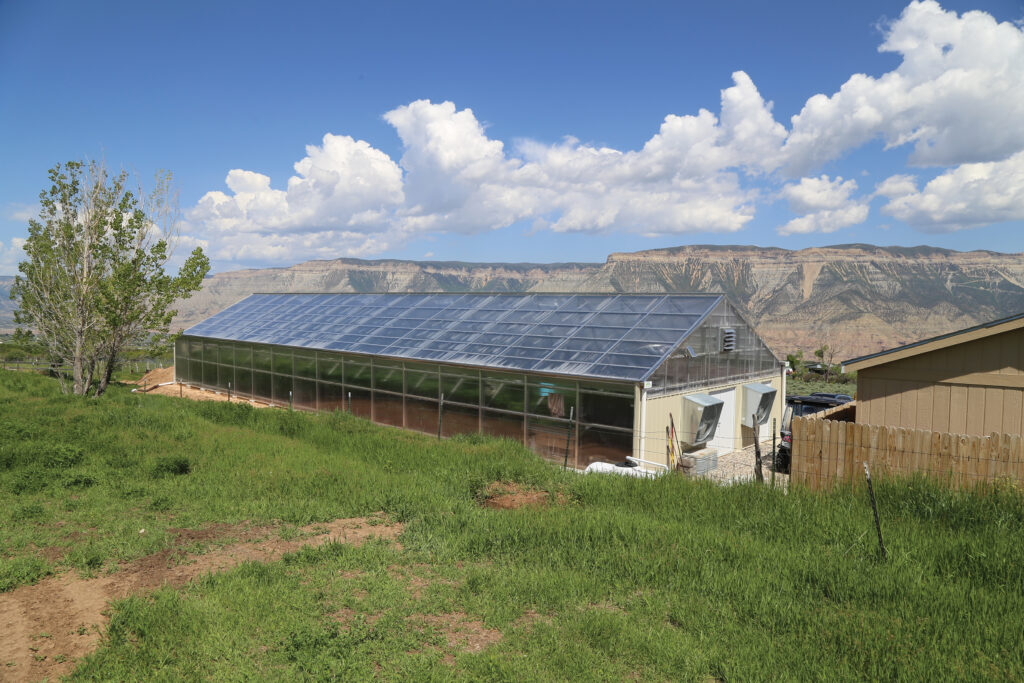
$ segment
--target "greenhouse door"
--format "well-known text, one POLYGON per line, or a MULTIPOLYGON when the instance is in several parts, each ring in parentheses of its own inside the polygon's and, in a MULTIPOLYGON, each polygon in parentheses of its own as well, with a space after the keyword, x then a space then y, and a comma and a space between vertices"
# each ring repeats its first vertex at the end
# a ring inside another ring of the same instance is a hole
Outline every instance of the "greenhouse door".
POLYGON ((734 387, 733 389, 710 393, 713 397, 724 401, 718 425, 715 432, 715 436, 708 442, 708 447, 717 449, 721 455, 736 450, 735 440, 736 422, 736 391, 734 387))

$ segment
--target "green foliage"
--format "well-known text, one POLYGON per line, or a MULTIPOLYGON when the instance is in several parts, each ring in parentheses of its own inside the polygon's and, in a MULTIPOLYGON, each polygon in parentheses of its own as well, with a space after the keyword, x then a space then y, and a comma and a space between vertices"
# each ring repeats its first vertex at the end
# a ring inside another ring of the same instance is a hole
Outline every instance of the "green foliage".
POLYGON ((816 375, 811 375, 800 378, 793 376, 787 377, 786 394, 791 396, 800 395, 808 395, 817 392, 846 394, 854 396, 856 389, 856 382, 826 382, 823 377, 816 375))
POLYGON ((35 582, 49 573, 46 561, 34 556, 20 556, 12 558, 0 557, 0 593, 8 591, 20 585, 30 584, 35 582))
MULTIPOLYGON (((60 371, 61 387, 77 395, 102 394, 128 348, 145 346, 158 354, 168 348, 170 322, 176 312, 170 308, 176 299, 186 298, 199 288, 210 264, 199 247, 189 256, 175 277, 163 272, 171 253, 171 243, 178 217, 168 174, 158 174, 154 191, 147 197, 129 190, 127 172, 111 176, 101 164, 73 161, 55 166, 49 171, 50 188, 40 193, 40 217, 29 221, 24 260, 10 292, 18 302, 15 320, 37 330, 48 360, 71 368, 68 378, 60 371)), ((16 340, 22 345, 32 341, 20 330, 16 340)))
POLYGON ((180 455, 174 456, 166 456, 159 458, 153 469, 153 476, 157 478, 172 475, 185 475, 190 473, 192 469, 190 461, 187 457, 180 455))
POLYGON ((651 481, 563 472, 510 441, 474 436, 443 440, 375 425, 344 413, 322 415, 135 395, 116 386, 104 402, 78 402, 55 394, 52 380, 0 372, 1 427, 22 443, 79 444, 83 457, 71 470, 46 469, 20 457, 0 472, 0 491, 29 471, 62 483, 80 475, 95 480, 91 486, 45 486, 0 508, 0 591, 37 580, 52 570, 100 571, 168 548, 169 529, 243 522, 287 528, 380 511, 406 524, 400 546, 383 542, 312 547, 267 564, 248 563, 175 590, 167 588, 117 602, 101 648, 81 661, 74 676, 86 679, 297 679, 646 680, 781 679, 1020 679, 1024 674, 1018 626, 1024 606, 1024 503, 1020 490, 1007 485, 972 491, 946 489, 926 480, 877 481, 876 494, 891 560, 879 561, 867 491, 845 488, 827 495, 747 484, 728 487, 672 476, 651 481), (495 511, 478 505, 482 490, 496 480, 555 493, 547 507, 495 511), (444 626, 452 615, 502 636, 480 650, 460 647, 444 626), (152 477, 157 464, 178 457, 190 465, 189 475, 152 477), (64 559, 51 568, 34 549, 49 547, 64 550, 64 559), (177 440, 173 428, 192 435, 177 440))

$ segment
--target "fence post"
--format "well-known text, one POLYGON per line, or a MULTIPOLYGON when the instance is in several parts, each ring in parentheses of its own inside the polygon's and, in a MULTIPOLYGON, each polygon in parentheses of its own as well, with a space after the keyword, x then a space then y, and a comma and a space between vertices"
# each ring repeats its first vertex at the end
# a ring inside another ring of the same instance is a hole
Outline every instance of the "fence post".
POLYGON ((753 413, 752 420, 754 435, 754 452, 755 456, 754 471, 755 480, 760 483, 764 482, 762 467, 762 463, 759 439, 759 425, 757 413, 753 413))
POLYGON ((772 418, 772 456, 771 479, 771 484, 774 489, 777 451, 776 437, 777 435, 776 422, 776 418, 772 418))
POLYGON ((570 406, 569 426, 567 432, 567 436, 563 466, 563 470, 567 470, 567 464, 574 422, 573 423, 574 406, 570 406))
POLYGON ((883 560, 887 558, 887 553, 883 541, 876 501, 875 497, 870 472, 866 461, 864 467, 869 493, 871 503, 873 511, 876 530, 883 560))
POLYGON ((442 437, 442 423, 443 415, 444 393, 441 393, 440 397, 439 408, 438 422, 437 435, 437 439, 440 441, 442 437))

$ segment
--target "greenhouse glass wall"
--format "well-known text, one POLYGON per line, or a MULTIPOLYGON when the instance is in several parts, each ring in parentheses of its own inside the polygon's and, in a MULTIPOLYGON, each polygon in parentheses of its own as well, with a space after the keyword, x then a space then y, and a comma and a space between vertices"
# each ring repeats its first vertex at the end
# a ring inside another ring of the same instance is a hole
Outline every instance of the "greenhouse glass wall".
POLYGON ((721 295, 408 294, 256 294, 187 330, 175 343, 175 376, 177 381, 300 410, 346 411, 380 423, 435 434, 479 433, 516 439, 546 457, 581 468, 594 461, 619 461, 637 452, 638 402, 646 391, 668 392, 677 382, 711 381, 732 373, 750 375, 777 364, 769 352, 765 358, 750 350, 733 353, 727 363, 709 359, 708 347, 718 344, 719 330, 703 332, 702 322, 745 328, 721 295))

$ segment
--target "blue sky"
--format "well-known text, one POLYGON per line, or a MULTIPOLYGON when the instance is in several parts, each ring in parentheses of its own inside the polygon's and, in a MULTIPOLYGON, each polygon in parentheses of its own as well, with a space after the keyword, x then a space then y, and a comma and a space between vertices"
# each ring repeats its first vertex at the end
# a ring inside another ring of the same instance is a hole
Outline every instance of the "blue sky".
POLYGON ((182 246, 204 245, 219 270, 339 257, 490 261, 601 261, 608 253, 689 244, 754 244, 797 248, 855 242, 1024 252, 1024 2, 706 3, 490 3, 33 2, 9 0, 0 5, 0 274, 14 272, 27 221, 50 166, 72 158, 103 157, 108 166, 130 168, 145 182, 160 167, 173 171, 180 193, 182 246))

